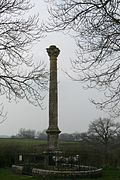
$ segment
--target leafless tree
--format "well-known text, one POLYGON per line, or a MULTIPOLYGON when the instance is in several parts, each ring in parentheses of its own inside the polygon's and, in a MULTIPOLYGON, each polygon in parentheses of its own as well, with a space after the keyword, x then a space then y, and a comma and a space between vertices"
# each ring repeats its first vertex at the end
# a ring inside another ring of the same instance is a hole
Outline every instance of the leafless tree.
MULTIPOLYGON (((0 3, 0 95, 6 97, 9 101, 14 100, 26 98, 32 104, 41 106, 43 96, 42 92, 46 89, 47 85, 47 73, 45 69, 45 64, 41 63, 38 65, 33 62, 32 57, 29 56, 29 51, 33 43, 39 41, 42 36, 41 30, 38 24, 39 20, 38 16, 32 15, 34 16, 29 16, 29 12, 33 7, 29 0, 1 0, 0 3)), ((2 112, 3 108, 1 108, 0 116, 4 116, 2 112)))
POLYGON ((56 0, 48 0, 49 4, 52 6, 49 8, 50 18, 49 22, 47 24, 46 31, 54 31, 65 30, 72 34, 75 39, 78 46, 77 59, 72 61, 73 67, 78 76, 76 80, 86 82, 88 88, 95 88, 103 91, 105 96, 104 100, 97 102, 93 100, 96 105, 102 109, 107 108, 111 112, 116 116, 120 116, 120 1, 118 0, 60 0, 62 1, 56 0))
POLYGON ((35 135, 36 131, 34 130, 22 128, 19 130, 19 132, 16 137, 20 138, 33 139, 35 138, 35 135))
POLYGON ((116 124, 113 120, 106 118, 100 118, 90 123, 89 127, 88 132, 89 137, 92 137, 94 141, 95 139, 96 141, 96 142, 104 144, 106 146, 110 143, 117 137, 120 132, 120 123, 117 122, 116 124))

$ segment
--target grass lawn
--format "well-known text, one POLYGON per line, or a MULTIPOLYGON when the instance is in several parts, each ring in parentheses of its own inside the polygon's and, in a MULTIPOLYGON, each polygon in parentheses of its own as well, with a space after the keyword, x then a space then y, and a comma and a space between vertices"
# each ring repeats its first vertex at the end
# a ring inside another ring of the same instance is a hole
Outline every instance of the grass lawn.
POLYGON ((11 169, 0 169, 0 180, 39 180, 33 177, 29 176, 27 176, 17 175, 13 173, 11 169))
POLYGON ((27 145, 25 144, 32 145, 37 145, 38 144, 39 145, 46 144, 47 141, 35 139, 24 139, 20 138, 22 139, 16 138, 17 139, 13 138, 14 139, 10 138, 0 138, 0 145, 5 144, 3 145, 10 144, 14 144, 27 145))
MULTIPOLYGON (((49 178, 47 178, 33 177, 29 176, 16 175, 10 170, 12 169, 0 169, 0 180, 48 180, 49 178)), ((103 176, 99 178, 80 178, 83 180, 120 180, 120 169, 107 169, 103 171, 103 176)), ((70 178, 66 178, 66 180, 70 180, 70 178)), ((78 180, 80 179, 74 178, 74 180, 78 180)), ((53 178, 55 180, 57 180, 57 178, 53 178)), ((50 180, 52 180, 52 179, 51 177, 50 180)), ((60 178, 58 179, 60 180, 60 178)), ((63 178, 61 179, 63 180, 63 178)))

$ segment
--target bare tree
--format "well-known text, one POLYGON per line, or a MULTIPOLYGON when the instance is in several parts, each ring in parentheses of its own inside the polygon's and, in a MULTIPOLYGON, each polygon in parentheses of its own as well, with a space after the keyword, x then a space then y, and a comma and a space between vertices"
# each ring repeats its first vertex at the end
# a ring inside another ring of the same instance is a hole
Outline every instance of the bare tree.
POLYGON ((94 140, 96 140, 96 142, 104 144, 106 146, 110 143, 117 137, 120 132, 120 123, 117 122, 116 124, 113 120, 106 118, 100 118, 90 123, 88 131, 89 138, 90 137, 94 140))
MULTIPOLYGON (((42 37, 41 30, 38 24, 39 19, 38 16, 30 16, 28 15, 33 6, 31 5, 29 0, 1 0, 0 3, 0 96, 4 95, 9 101, 14 100, 26 98, 29 102, 35 105, 41 105, 43 97, 42 91, 46 89, 47 81, 47 74, 44 64, 40 63, 39 65, 35 65, 32 59, 29 55, 29 51, 33 43, 38 41, 42 37)), ((1 113, 2 116, 2 110, 1 113)))
POLYGON ((50 18, 47 24, 46 31, 51 31, 68 30, 69 33, 72 34, 76 41, 78 46, 77 59, 72 61, 73 68, 79 77, 75 80, 87 82, 87 88, 95 88, 99 90, 104 90, 105 99, 98 102, 92 101, 102 109, 108 108, 110 112, 114 112, 116 116, 120 115, 120 54, 120 0, 64 0, 60 1, 56 0, 52 1, 53 0, 48 0, 52 6, 49 8, 50 18))
POLYGON ((36 131, 34 130, 21 128, 19 131, 19 132, 16 137, 21 138, 34 139, 35 137, 35 135, 36 131))

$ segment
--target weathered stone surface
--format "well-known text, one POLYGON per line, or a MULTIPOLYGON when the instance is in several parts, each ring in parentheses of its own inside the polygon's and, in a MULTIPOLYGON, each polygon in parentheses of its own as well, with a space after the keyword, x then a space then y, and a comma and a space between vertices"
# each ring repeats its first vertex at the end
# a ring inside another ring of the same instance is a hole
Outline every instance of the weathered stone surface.
POLYGON ((49 93, 49 126, 47 131, 46 131, 48 135, 48 149, 53 151, 59 148, 58 145, 58 137, 60 132, 61 132, 58 127, 58 96, 57 91, 58 93, 57 86, 57 58, 60 52, 60 51, 55 45, 51 45, 48 49, 47 47, 47 52, 50 58, 50 76, 49 93))
POLYGON ((93 170, 83 171, 64 170, 60 171, 54 170, 49 170, 41 169, 33 168, 32 171, 33 176, 38 176, 36 175, 46 177, 48 176, 49 177, 53 176, 52 177, 56 176, 54 177, 75 177, 73 178, 77 177, 75 178, 80 177, 98 177, 102 176, 102 168, 93 170))
POLYGON ((55 45, 51 45, 48 49, 47 47, 47 52, 50 58, 50 60, 54 60, 51 58, 55 58, 57 61, 58 54, 59 56, 60 51, 55 45))

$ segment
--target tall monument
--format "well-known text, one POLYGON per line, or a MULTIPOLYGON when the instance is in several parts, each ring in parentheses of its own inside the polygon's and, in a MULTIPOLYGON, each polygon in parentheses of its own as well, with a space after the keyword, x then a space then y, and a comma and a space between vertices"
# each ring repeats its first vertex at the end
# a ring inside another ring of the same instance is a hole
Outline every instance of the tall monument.
POLYGON ((51 45, 48 49, 47 47, 47 52, 50 58, 50 76, 49 93, 49 126, 46 132, 47 132, 48 136, 48 148, 50 151, 54 151, 59 149, 58 144, 58 137, 60 132, 61 132, 58 127, 58 102, 57 85, 57 58, 60 52, 60 51, 55 45, 51 45))

